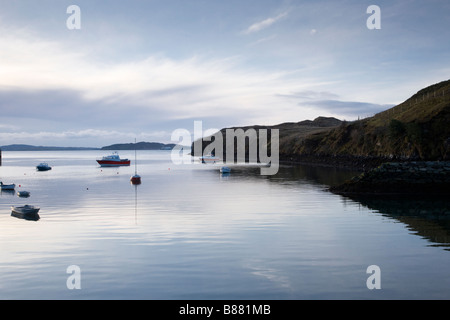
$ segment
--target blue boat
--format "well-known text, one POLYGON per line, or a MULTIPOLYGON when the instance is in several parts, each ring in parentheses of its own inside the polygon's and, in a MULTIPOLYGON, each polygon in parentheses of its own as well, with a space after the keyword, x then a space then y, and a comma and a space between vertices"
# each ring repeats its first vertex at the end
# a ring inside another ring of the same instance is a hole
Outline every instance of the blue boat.
POLYGON ((47 171, 53 169, 46 163, 40 163, 37 167, 36 165, 36 169, 39 171, 47 171))
POLYGON ((15 184, 5 184, 2 182, 0 182, 1 186, 1 190, 14 190, 15 188, 15 184))
POLYGON ((231 168, 227 167, 228 166, 224 166, 220 168, 220 172, 223 173, 229 173, 231 172, 231 168))

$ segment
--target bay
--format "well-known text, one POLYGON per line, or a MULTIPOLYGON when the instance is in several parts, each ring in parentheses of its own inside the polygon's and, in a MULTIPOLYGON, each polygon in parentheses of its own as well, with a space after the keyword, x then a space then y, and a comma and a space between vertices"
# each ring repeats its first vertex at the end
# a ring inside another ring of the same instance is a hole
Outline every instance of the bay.
MULTIPOLYGON (((137 187, 128 182, 136 167, 102 168, 94 161, 107 153, 99 150, 79 151, 3 152, 0 181, 16 184, 16 191, 26 190, 31 192, 30 198, 20 198, 15 193, 1 192, 0 197, 0 299, 331 299, 450 299, 448 199, 353 199, 329 193, 327 187, 349 178, 357 172, 323 167, 299 166, 281 166, 276 176, 261 176, 259 168, 254 166, 233 166, 231 175, 220 175, 218 165, 204 165, 196 163, 176 165, 171 162, 170 151, 138 151, 138 170, 143 182, 137 187), (28 221, 11 216, 10 205, 32 204, 41 207, 39 221, 28 221), (370 276, 366 269, 375 264, 381 269, 381 289, 368 289, 366 282, 370 276), (68 289, 67 282, 72 274, 66 270, 74 265, 79 267, 81 289, 68 289), (37 173, 35 165, 47 161, 53 170, 37 173)), ((121 151, 120 155, 134 160, 134 151, 121 151)))

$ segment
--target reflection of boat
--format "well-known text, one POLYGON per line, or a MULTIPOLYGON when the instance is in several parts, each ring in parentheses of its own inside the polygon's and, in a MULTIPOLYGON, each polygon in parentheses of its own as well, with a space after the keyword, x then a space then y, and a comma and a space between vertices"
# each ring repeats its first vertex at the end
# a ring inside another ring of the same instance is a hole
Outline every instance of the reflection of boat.
POLYGON ((30 196, 30 192, 28 191, 20 191, 16 194, 20 197, 28 197, 30 196))
POLYGON ((29 205, 24 205, 26 206, 12 206, 11 209, 12 210, 11 215, 18 218, 29 220, 39 220, 40 217, 39 217, 38 213, 40 209, 41 208, 29 205))
POLYGON ((0 182, 1 186, 1 190, 14 190, 15 188, 15 184, 5 184, 2 182, 0 182))
POLYGON ((220 168, 220 172, 223 173, 229 173, 231 172, 231 168, 226 166, 224 166, 220 168))
POLYGON ((215 163, 215 162, 220 160, 219 158, 210 154, 207 155, 203 156, 202 156, 198 159, 203 163, 215 163))
POLYGON ((100 160, 95 160, 103 167, 108 167, 125 166, 129 166, 130 164, 130 160, 128 159, 121 159, 117 153, 118 152, 116 152, 111 155, 107 156, 105 156, 100 160))
POLYGON ((40 163, 40 164, 36 166, 36 169, 39 171, 47 171, 53 169, 46 163, 40 163))

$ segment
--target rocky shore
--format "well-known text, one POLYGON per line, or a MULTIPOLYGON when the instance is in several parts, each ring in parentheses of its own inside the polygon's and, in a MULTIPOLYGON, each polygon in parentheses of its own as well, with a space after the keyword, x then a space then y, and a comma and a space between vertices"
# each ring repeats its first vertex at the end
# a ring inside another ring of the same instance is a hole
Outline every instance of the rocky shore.
POLYGON ((341 155, 288 155, 280 154, 280 163, 290 165, 302 164, 309 165, 342 168, 357 170, 361 171, 361 172, 370 170, 375 168, 386 162, 393 161, 404 161, 400 159, 396 160, 392 158, 384 157, 361 156, 347 155, 349 156, 341 155))
POLYGON ((435 195, 450 195, 450 161, 413 161, 409 162, 390 162, 384 163, 378 167, 362 174, 338 186, 334 186, 329 189, 332 192, 338 194, 400 194, 435 195))

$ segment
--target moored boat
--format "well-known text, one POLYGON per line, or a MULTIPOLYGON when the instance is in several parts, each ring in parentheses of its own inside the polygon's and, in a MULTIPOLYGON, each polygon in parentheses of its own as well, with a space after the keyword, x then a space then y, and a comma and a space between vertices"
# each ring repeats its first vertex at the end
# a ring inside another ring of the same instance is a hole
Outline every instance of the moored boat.
POLYGON ((115 153, 111 154, 112 155, 105 156, 100 160, 95 160, 103 167, 110 167, 125 166, 129 166, 130 164, 130 160, 128 159, 124 159, 120 158, 116 151, 115 153))
POLYGON ((141 177, 137 174, 133 175, 130 179, 130 182, 134 185, 142 184, 141 183, 141 177))
POLYGON ((43 162, 36 166, 36 169, 39 171, 47 171, 52 169, 48 164, 43 162))
POLYGON ((2 182, 0 182, 1 188, 1 190, 14 190, 15 188, 15 184, 5 184, 2 182))
POLYGON ((29 205, 25 205, 23 206, 11 206, 11 215, 18 218, 29 220, 39 220, 40 217, 39 217, 38 213, 40 209, 40 208, 35 206, 29 205))
POLYGON ((223 173, 229 173, 231 172, 231 168, 226 166, 224 166, 220 168, 220 172, 223 173))
POLYGON ((30 196, 30 192, 28 191, 18 191, 17 194, 19 197, 28 197, 30 196))
MULTIPOLYGON (((142 184, 141 183, 141 178, 137 173, 137 152, 135 147, 135 175, 133 175, 130 179, 131 184, 136 185, 142 184)), ((136 144, 136 139, 135 141, 135 146, 136 144)))

